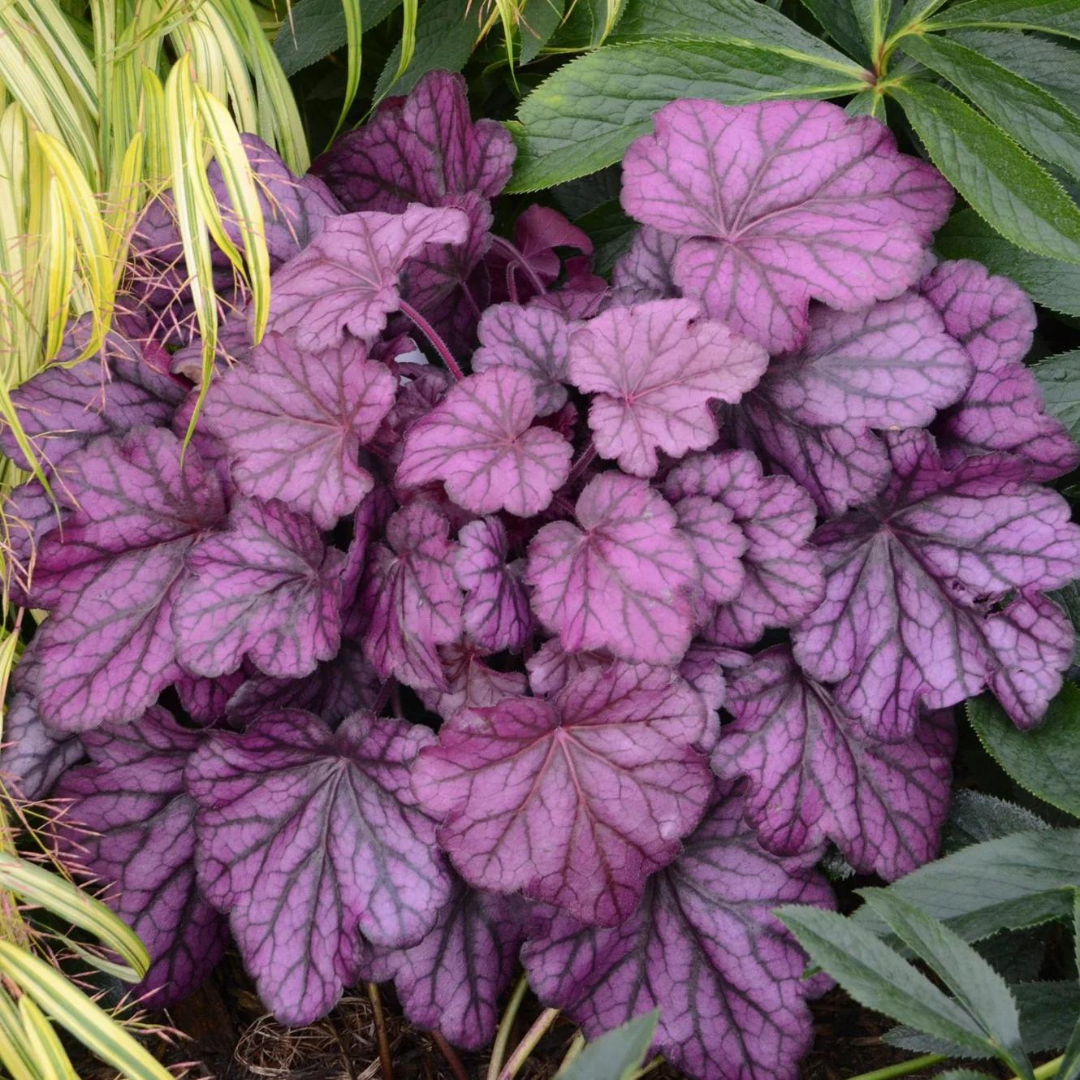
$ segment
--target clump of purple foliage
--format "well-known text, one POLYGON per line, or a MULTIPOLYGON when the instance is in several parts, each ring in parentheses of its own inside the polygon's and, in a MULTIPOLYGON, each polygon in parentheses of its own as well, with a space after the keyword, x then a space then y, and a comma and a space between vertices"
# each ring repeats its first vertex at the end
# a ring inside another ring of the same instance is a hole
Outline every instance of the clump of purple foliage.
MULTIPOLYGON (((94 834, 66 834, 99 876, 118 882, 113 905, 145 938, 155 963, 145 985, 164 1004, 192 991, 221 955, 229 931, 272 1012, 290 1024, 319 1018, 357 980, 393 980, 407 1015, 467 1049, 486 1044, 519 957, 541 1001, 566 1010, 591 1036, 658 1005, 657 1050, 701 1080, 790 1079, 812 1036, 801 952, 769 911, 781 902, 832 903, 815 865, 830 841, 857 870, 892 879, 933 857, 949 797, 954 705, 989 686, 1021 728, 1037 725, 1071 658, 1072 628, 1046 592, 1080 575, 1080 534, 1062 497, 1042 485, 1080 461, 1022 363, 1035 325, 1031 303, 1015 285, 970 263, 934 263, 928 248, 953 196, 933 167, 899 152, 885 126, 825 103, 672 103, 625 157, 623 205, 642 225, 609 286, 589 269, 590 239, 549 208, 526 210, 511 241, 492 235, 492 202, 508 180, 515 149, 501 125, 469 119, 462 82, 437 72, 343 140, 300 182, 254 137, 246 145, 262 182, 274 277, 269 333, 252 344, 242 290, 220 264, 225 309, 218 367, 187 455, 181 444, 198 392, 198 349, 167 200, 151 206, 136 241, 139 272, 99 361, 48 368, 13 395, 62 501, 62 521, 36 481, 14 493, 14 554, 34 571, 25 601, 49 612, 18 672, 5 763, 32 796, 51 789, 94 834)), ((62 360, 77 355, 88 328, 74 325, 62 360)))

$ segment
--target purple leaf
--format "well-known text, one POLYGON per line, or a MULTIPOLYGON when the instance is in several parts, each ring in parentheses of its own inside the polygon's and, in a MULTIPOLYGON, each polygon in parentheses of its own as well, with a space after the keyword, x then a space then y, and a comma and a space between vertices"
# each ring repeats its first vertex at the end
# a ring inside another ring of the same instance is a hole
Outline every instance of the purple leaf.
MULTIPOLYGON (((793 625, 816 608, 825 593, 821 557, 808 542, 816 521, 812 502, 801 488, 785 476, 763 477, 760 462, 745 450, 693 455, 678 465, 665 479, 663 491, 679 512, 681 528, 690 509, 705 504, 724 509, 744 541, 739 553, 741 577, 727 596, 705 589, 712 600, 721 605, 707 622, 707 637, 724 645, 747 646, 756 643, 766 629, 793 625)), ((707 579, 709 574, 699 545, 695 545, 707 579)), ((725 560, 726 583, 735 580, 725 560)))
POLYGON ((400 1003, 408 1020, 422 1029, 437 1030, 451 1043, 469 1050, 480 1050, 493 1040, 499 1015, 498 999, 510 983, 525 930, 520 899, 478 893, 456 880, 451 901, 441 910, 434 928, 416 945, 391 952, 380 960, 390 969, 400 1003))
POLYGON ((140 935, 152 959, 151 969, 135 993, 153 992, 150 1001, 155 1007, 167 1007, 199 987, 224 953, 227 936, 224 920, 199 894, 195 870, 195 802, 184 792, 184 767, 205 736, 200 732, 181 728, 167 711, 154 707, 135 725, 108 725, 83 737, 93 763, 67 772, 57 790, 58 797, 73 800, 61 834, 69 852, 105 883, 115 883, 106 898, 112 909, 140 935), (83 824, 88 832, 75 829, 71 823, 83 824))
POLYGON ((4 554, 7 585, 11 601, 20 606, 41 606, 36 596, 31 595, 35 583, 33 573, 38 547, 45 536, 65 520, 70 508, 64 505, 67 496, 61 484, 57 484, 54 477, 53 490, 54 502, 38 479, 31 479, 11 489, 4 500, 3 511, 5 521, 4 554))
MULTIPOLYGON (((327 220, 343 214, 344 210, 322 180, 310 174, 298 180, 275 151, 255 135, 244 133, 241 137, 248 160, 255 174, 260 206, 263 215, 264 235, 273 269, 307 246, 322 230, 327 220)), ((242 239, 238 223, 222 177, 220 165, 215 159, 210 165, 207 178, 222 214, 226 233, 233 244, 242 248, 242 239)))
POLYGON ((167 430, 139 428, 119 442, 109 437, 100 438, 65 463, 66 484, 79 505, 60 531, 47 535, 41 546, 35 584, 51 614, 36 639, 38 657, 50 676, 41 680, 37 698, 43 719, 58 730, 75 731, 94 727, 105 721, 137 720, 154 701, 158 693, 181 675, 169 615, 183 576, 185 554, 196 538, 217 526, 225 516, 224 497, 218 479, 190 448, 181 465, 181 442, 167 430))
POLYGON ((249 361, 215 380, 208 393, 203 414, 207 429, 225 443, 231 459, 234 479, 243 493, 265 499, 281 499, 313 517, 321 528, 330 529, 340 517, 352 511, 372 488, 372 477, 358 462, 360 445, 370 442, 394 401, 395 379, 384 365, 368 360, 364 345, 352 341, 317 354, 302 351, 280 334, 269 334, 252 353, 249 361))
POLYGON ((570 344, 570 334, 576 324, 557 312, 541 307, 505 303, 488 308, 481 319, 477 331, 480 343, 472 358, 472 370, 477 373, 502 365, 522 369, 537 381, 536 399, 538 416, 546 416, 559 411, 567 401, 566 381, 570 344))
POLYGON ((731 106, 704 100, 681 100, 665 106, 654 116, 655 132, 633 142, 624 159, 623 207, 637 220, 683 239, 674 258, 674 280, 686 295, 702 299, 710 315, 775 352, 799 348, 807 332, 807 309, 811 298, 848 312, 898 295, 920 278, 928 241, 947 216, 953 197, 948 183, 928 164, 899 152, 886 125, 868 117, 848 118, 839 106, 822 102, 780 101, 731 106))
POLYGON ((417 500, 393 514, 386 528, 387 544, 377 543, 371 547, 359 604, 369 612, 369 623, 362 640, 369 659, 382 678, 393 676, 416 689, 448 690, 437 647, 455 642, 462 632, 462 599, 453 573, 454 545, 449 539, 449 521, 430 503, 417 500))
POLYGON ((567 653, 563 650, 558 638, 552 638, 545 642, 526 662, 529 686, 535 696, 550 697, 557 693, 576 675, 596 667, 607 669, 618 662, 608 653, 595 651, 567 653))
POLYGON ((452 383, 451 377, 446 371, 429 366, 413 365, 417 371, 401 378, 401 385, 393 406, 384 419, 371 443, 373 451, 383 454, 393 465, 399 464, 404 442, 404 436, 411 426, 441 402, 452 383))
POLYGON ((468 218, 459 210, 410 205, 403 213, 359 212, 330 219, 311 244, 274 273, 269 328, 279 332, 293 330, 297 345, 302 349, 320 351, 342 346, 347 331, 359 339, 371 339, 385 327, 387 315, 399 307, 398 276, 407 261, 430 244, 463 243, 468 235, 468 218))
MULTIPOLYGON (((120 437, 139 425, 165 426, 185 395, 185 387, 147 364, 140 349, 117 332, 109 332, 99 353, 73 365, 90 339, 91 327, 86 319, 73 324, 55 361, 11 392, 11 400, 22 426, 42 461, 55 468, 98 436, 110 434, 120 437)), ((24 469, 31 467, 6 422, 0 431, 0 450, 24 469)))
POLYGON ((717 711, 723 707, 727 692, 727 672, 741 670, 751 662, 751 657, 745 652, 702 640, 694 640, 678 668, 679 673, 701 696, 710 710, 717 711))
POLYGON ((512 138, 502 124, 492 120, 471 121, 464 80, 460 76, 438 70, 424 76, 406 98, 385 101, 371 122, 343 136, 314 166, 349 210, 403 211, 411 201, 439 207, 470 191, 490 199, 500 193, 508 180, 516 152, 512 138))
POLYGON ((466 378, 450 389, 442 403, 414 424, 407 433, 401 462, 396 475, 399 486, 418 486, 438 480, 445 481, 446 494, 462 508, 481 515, 504 509, 520 517, 530 517, 547 508, 553 495, 568 478, 573 447, 562 436, 546 427, 532 426, 536 416, 535 382, 528 374, 510 367, 500 367, 466 378))
POLYGON ((526 697, 509 698, 490 708, 459 712, 441 727, 438 745, 422 750, 413 773, 414 790, 426 811, 442 820, 437 837, 460 873, 471 885, 505 893, 522 890, 527 897, 556 904, 585 922, 614 926, 638 904, 645 877, 671 861, 707 805, 712 784, 703 758, 694 748, 708 724, 703 704, 690 687, 668 670, 616 665, 605 671, 595 667, 575 677, 550 701, 526 697))
POLYGON ((204 678, 184 672, 175 685, 181 706, 195 723, 210 725, 225 717, 229 700, 248 679, 243 670, 224 675, 219 678, 204 678))
POLYGON ((616 261, 612 276, 613 284, 627 295, 635 298, 635 302, 673 297, 679 293, 673 275, 673 264, 679 242, 677 237, 644 224, 636 232, 628 250, 616 261))
POLYGON ((343 553, 327 548, 310 518, 293 512, 279 500, 242 499, 235 503, 224 529, 196 543, 186 556, 187 576, 172 609, 172 624, 178 640, 178 660, 192 673, 212 678, 236 671, 245 657, 266 674, 283 678, 298 678, 312 673, 318 661, 332 659, 340 645, 343 553))
POLYGON ((1063 613, 1039 600, 1036 607, 1022 594, 1001 610, 1010 594, 1056 588, 1080 575, 1080 528, 1070 523, 1068 504, 1056 493, 1023 480, 1024 469, 1000 454, 968 459, 952 471, 944 470, 930 437, 923 431, 906 431, 889 438, 894 474, 881 499, 820 528, 814 538, 825 558, 827 578, 825 601, 793 633, 796 659, 810 677, 835 684, 838 702, 861 720, 869 733, 892 741, 910 738, 915 728, 917 707, 946 708, 978 693, 989 678, 1027 688, 1013 700, 1003 702, 1019 726, 1036 724, 1071 658, 1071 637, 1063 613))
POLYGON ((973 367, 965 352, 948 333, 933 306, 914 292, 851 314, 818 307, 810 315, 808 339, 799 353, 774 361, 758 388, 741 402, 741 443, 763 449, 765 458, 806 486, 825 513, 838 513, 879 493, 888 473, 887 458, 882 444, 868 430, 923 426, 934 420, 937 410, 958 401, 970 381, 973 367))
POLYGON ((764 387, 761 392, 747 395, 735 411, 735 434, 738 445, 753 451, 766 466, 789 475, 808 492, 825 515, 835 514, 873 498, 884 487, 890 472, 887 452, 879 437, 867 429, 852 431, 841 425, 823 426, 807 425, 780 411, 769 401, 764 387))
POLYGON ((1018 455, 1032 464, 1030 478, 1046 482, 1073 470, 1080 462, 1080 452, 1061 423, 1045 412, 1043 396, 1033 373, 1022 363, 1030 347, 1036 323, 1035 308, 1021 288, 1006 278, 990 275, 982 265, 968 261, 942 263, 921 283, 920 290, 942 315, 947 331, 963 345, 974 364, 975 374, 962 400, 942 417, 935 429, 945 462, 952 465, 973 453, 1000 451, 1018 455))
POLYGON ((743 817, 743 801, 733 796, 714 806, 686 843, 679 859, 649 882, 641 905, 621 925, 608 929, 586 928, 564 914, 553 917, 544 934, 526 943, 521 956, 532 986, 544 1004, 565 1010, 591 1039, 654 1007, 661 1011, 653 1045, 672 1065, 704 1080, 796 1080, 798 1060, 812 1042, 812 1020, 805 1000, 809 986, 801 979, 806 957, 769 911, 784 902, 833 906, 830 890, 813 869, 819 853, 790 857, 772 856, 761 848, 743 817))
POLYGON ((731 510, 722 503, 706 497, 695 496, 681 499, 674 505, 680 530, 690 542, 701 571, 701 582, 706 604, 703 618, 695 621, 707 620, 712 605, 733 601, 742 589, 746 580, 742 559, 747 549, 747 541, 731 510))
POLYGON ((45 797, 62 773, 83 758, 84 748, 76 736, 53 733, 42 723, 34 697, 24 690, 12 695, 5 708, 3 730, 3 746, 0 752, 0 779, 27 801, 45 797))
POLYGON ((474 645, 466 641, 438 649, 447 688, 443 691, 422 690, 418 693, 425 706, 445 719, 449 719, 460 710, 481 708, 493 706, 505 699, 522 695, 526 689, 526 680, 523 674, 514 671, 506 672, 495 670, 483 662, 483 658, 474 645))
POLYGON ((730 684, 727 705, 736 722, 726 727, 713 755, 713 768, 723 780, 748 779, 747 816, 765 847, 778 854, 792 854, 819 849, 824 840, 833 840, 854 870, 894 880, 934 858, 950 798, 951 762, 956 740, 951 714, 944 710, 919 721, 910 740, 892 745, 869 738, 823 686, 805 678, 784 646, 764 652, 730 684))
POLYGON ((580 528, 569 522, 554 522, 539 529, 529 546, 526 582, 533 588, 532 605, 538 619, 559 635, 563 648, 570 652, 606 648, 622 659, 662 664, 678 662, 690 641, 692 617, 688 596, 699 584, 700 574, 690 542, 678 531, 675 511, 643 481, 616 473, 604 473, 592 479, 576 502, 576 515, 580 528))
POLYGON ((520 652, 531 635, 533 624, 528 598, 518 569, 508 564, 508 542, 504 525, 495 517, 467 523, 459 532, 459 544, 454 567, 457 582, 466 593, 463 610, 465 630, 477 645, 493 653, 505 650, 520 652))
POLYGON ((325 1015, 357 974, 359 933, 379 945, 396 946, 417 942, 431 929, 450 894, 450 880, 435 846, 434 824, 417 809, 409 788, 409 768, 420 748, 434 739, 428 730, 396 719, 378 719, 363 711, 348 718, 335 734, 312 713, 285 709, 262 717, 244 734, 215 732, 191 759, 185 780, 198 805, 198 880, 209 902, 229 915, 233 936, 266 1004, 283 1023, 303 1024, 325 1015))
POLYGON ((964 350, 955 341, 930 303, 918 294, 912 292, 851 314, 818 307, 810 318, 809 337, 799 354, 772 365, 766 380, 769 396, 774 405, 805 424, 825 426, 839 424, 853 430, 924 426, 932 421, 937 410, 958 401, 972 378, 972 365, 964 350))
POLYGON ((344 637, 335 658, 318 665, 314 673, 301 679, 289 680, 258 674, 246 679, 227 702, 226 713, 230 721, 240 725, 248 725, 265 712, 286 708, 296 708, 313 712, 332 727, 336 727, 344 718, 359 709, 371 709, 377 701, 381 680, 365 657, 358 643, 344 637))
POLYGON ((693 300, 660 300, 604 312, 572 335, 568 378, 580 390, 594 394, 588 418, 596 448, 603 457, 617 460, 622 471, 646 478, 656 473, 658 449, 676 458, 692 450, 704 450, 718 439, 718 430, 709 404, 713 399, 733 403, 757 383, 769 360, 765 351, 751 341, 732 335, 725 325, 700 318, 704 310, 693 300))

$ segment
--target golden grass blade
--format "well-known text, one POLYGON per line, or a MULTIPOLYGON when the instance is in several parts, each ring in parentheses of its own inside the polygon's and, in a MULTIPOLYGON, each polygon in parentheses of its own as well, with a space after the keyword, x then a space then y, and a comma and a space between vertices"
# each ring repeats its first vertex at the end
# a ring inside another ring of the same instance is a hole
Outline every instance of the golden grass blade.
POLYGON ((114 290, 118 288, 123 277, 133 229, 140 210, 145 140, 142 132, 137 132, 133 137, 122 158, 117 176, 113 180, 110 191, 110 199, 105 218, 106 235, 109 247, 109 259, 113 273, 114 290))
POLYGON ((139 122, 145 145, 143 175, 152 189, 165 186, 171 173, 170 143, 168 138, 164 87, 154 71, 144 67, 141 74, 142 89, 140 118, 139 122))
POLYGON ((96 117, 79 97, 69 92, 69 83, 57 68, 34 28, 21 19, 11 4, 0 8, 0 78, 16 101, 20 103, 36 129, 52 136, 68 148, 86 177, 98 186, 101 180, 97 151, 96 117))
POLYGON ((0 985, 0 1063, 7 1071, 13 1080, 43 1080, 41 1073, 35 1068, 33 1054, 27 1043, 26 1033, 16 1005, 5 988, 0 985))
POLYGON ((47 225, 46 229, 48 258, 46 271, 46 328, 45 361, 51 360, 59 352, 65 332, 75 272, 75 246, 74 229, 58 184, 50 178, 47 199, 47 225))
POLYGON ((172 191, 192 296, 202 340, 202 387, 185 438, 185 448, 190 439, 212 377, 218 327, 218 313, 212 278, 211 248, 205 219, 201 212, 201 189, 205 182, 203 140, 199 115, 195 102, 191 57, 185 54, 171 69, 165 88, 166 131, 170 155, 172 191))
POLYGON ((115 301, 115 285, 109 245, 104 222, 94 193, 69 151, 52 136, 39 132, 36 141, 49 165, 53 181, 57 185, 73 226, 81 277, 86 287, 93 317, 94 332, 82 355, 87 356, 100 349, 109 325, 115 301))
POLYGON ((41 906, 60 918, 92 934, 126 962, 125 973, 117 976, 131 982, 138 982, 149 969, 150 959, 145 947, 136 934, 104 904, 71 882, 51 872, 8 853, 0 852, 0 889, 20 895, 24 900, 41 906))
POLYGON ((40 1072, 43 1080, 80 1080, 55 1031, 45 1016, 29 996, 24 995, 19 1001, 19 1011, 26 1036, 27 1045, 40 1072))
POLYGON ((124 1074, 130 1080, 172 1080, 170 1073, 104 1011, 51 966, 35 956, 7 942, 0 942, 0 971, 31 996, 44 1012, 66 1029, 95 1055, 124 1074))
POLYGON ((82 43, 72 28, 72 23, 53 0, 23 0, 19 5, 20 10, 40 36, 43 45, 52 55, 56 69, 65 76, 92 117, 98 117, 98 94, 95 67, 82 43))
MULTIPOLYGON (((246 263, 248 284, 252 294, 253 310, 253 329, 256 342, 262 339, 269 313, 270 291, 270 264, 266 241, 264 221, 255 180, 239 132, 225 107, 200 87, 195 87, 195 98, 211 148, 220 168, 242 241, 244 261, 238 255, 234 265, 240 271, 246 263)), ((212 216, 217 217, 216 205, 212 216)))

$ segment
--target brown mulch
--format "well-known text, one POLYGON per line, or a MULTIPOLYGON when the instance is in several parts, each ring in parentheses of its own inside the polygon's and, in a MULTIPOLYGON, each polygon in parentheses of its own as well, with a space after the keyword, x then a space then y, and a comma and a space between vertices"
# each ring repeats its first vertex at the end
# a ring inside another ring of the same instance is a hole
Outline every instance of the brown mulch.
MULTIPOLYGON (((265 1013, 238 966, 228 962, 203 990, 161 1018, 184 1036, 171 1045, 161 1044, 160 1056, 168 1065, 187 1065, 187 1080, 383 1080, 372 1006, 362 988, 345 997, 327 1019, 303 1028, 284 1028, 265 1013)), ((879 1036, 891 1026, 891 1022, 857 1006, 841 990, 833 990, 813 1004, 816 1036, 814 1048, 804 1060, 800 1071, 802 1080, 843 1080, 910 1059, 911 1055, 881 1043, 879 1036)), ((394 1080, 456 1080, 452 1069, 430 1036, 407 1024, 391 996, 384 1003, 394 1080)), ((573 1025, 559 1019, 519 1074, 520 1080, 552 1080, 575 1033, 573 1025)), ((487 1054, 460 1054, 461 1061, 470 1080, 482 1080, 486 1076, 487 1054)), ((686 1080, 682 1074, 663 1065, 649 1073, 651 1080, 686 1080)), ((113 1080, 113 1072, 79 1071, 86 1080, 113 1080)), ((524 1008, 515 1040, 535 1017, 524 1008)), ((934 1075, 947 1066, 938 1066, 922 1076, 934 1075)))

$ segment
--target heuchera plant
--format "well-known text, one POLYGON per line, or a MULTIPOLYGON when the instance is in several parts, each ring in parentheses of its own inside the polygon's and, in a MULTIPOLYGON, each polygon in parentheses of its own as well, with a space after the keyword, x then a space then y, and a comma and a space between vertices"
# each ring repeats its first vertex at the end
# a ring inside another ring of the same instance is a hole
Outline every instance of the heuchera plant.
MULTIPOLYGON (((934 168, 899 152, 884 125, 819 102, 669 104, 625 158, 623 204, 642 226, 608 285, 589 269, 590 240, 550 208, 526 209, 509 240, 492 234, 492 202, 509 179, 514 147, 502 126, 470 120, 460 79, 436 72, 342 141, 300 182, 255 138, 245 145, 263 180, 275 272, 268 334, 253 342, 239 285, 224 310, 218 364, 190 445, 183 441, 199 390, 188 295, 174 273, 177 239, 166 198, 143 220, 125 309, 96 361, 50 367, 12 395, 47 467, 58 507, 34 481, 14 493, 12 551, 29 604, 49 612, 18 671, 6 763, 31 797, 50 790, 73 801, 62 840, 115 888, 112 904, 145 938, 155 963, 145 985, 163 1005, 192 991, 221 953, 228 929, 269 1008, 290 1024, 317 1019, 357 980, 393 980, 406 1015, 468 1049, 492 1039, 498 1003, 520 960, 541 1002, 564 1009, 591 1036, 659 1006, 656 1048, 700 1080, 789 1080, 811 1037, 803 954, 769 911, 782 902, 832 903, 816 865, 829 842, 858 870, 893 879, 933 857, 947 807, 955 737, 951 707, 989 686, 1020 728, 1037 725, 1071 658, 1072 629, 1047 592, 1080 575, 1080 532, 1061 497, 1042 485, 1080 462, 1023 364, 1035 318, 1019 288, 971 263, 934 263, 928 247, 953 198, 934 168)), ((75 357, 89 328, 75 324, 62 359, 75 357)))

